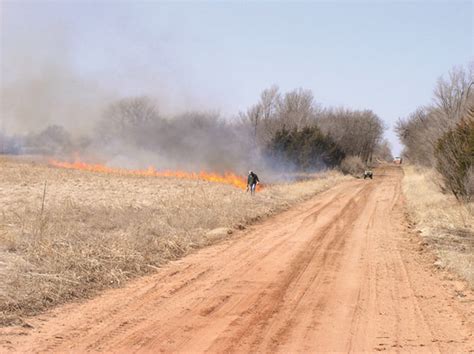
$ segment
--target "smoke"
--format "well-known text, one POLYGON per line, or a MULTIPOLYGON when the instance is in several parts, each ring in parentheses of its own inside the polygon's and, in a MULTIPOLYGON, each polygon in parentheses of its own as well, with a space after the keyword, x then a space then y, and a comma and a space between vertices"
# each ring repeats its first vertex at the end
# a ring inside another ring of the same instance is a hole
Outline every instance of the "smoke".
MULTIPOLYGON (((132 31, 126 31, 129 38, 104 43, 104 50, 126 52, 125 56, 105 56, 108 60, 98 69, 96 63, 101 61, 100 54, 81 50, 73 20, 59 15, 54 21, 51 15, 60 5, 25 3, 1 3, 1 35, 0 153, 38 154, 66 159, 78 156, 86 160, 124 167, 143 168, 152 165, 159 169, 210 170, 217 171, 245 171, 252 167, 257 155, 247 130, 238 124, 232 124, 217 112, 209 112, 204 108, 213 104, 197 99, 192 92, 192 87, 173 65, 172 55, 160 54, 161 61, 152 63, 147 52, 153 50, 164 52, 159 40, 151 41, 132 31), (147 95, 135 97, 136 93, 147 95)), ((93 34, 87 35, 85 29, 79 28, 82 37, 93 41, 93 34)), ((125 17, 119 25, 129 24, 125 17)))
POLYGON ((102 110, 93 127, 79 134, 74 134, 67 128, 61 125, 49 124, 37 132, 29 132, 16 139, 0 135, 0 142, 3 137, 3 152, 8 153, 37 154, 69 160, 79 157, 87 162, 99 162, 112 166, 138 169, 152 166, 160 170, 175 170, 199 171, 203 170, 220 172, 233 171, 245 171, 259 163, 260 156, 246 125, 226 120, 217 113, 192 111, 173 115, 167 115, 159 112, 157 103, 146 96, 125 98, 114 101, 102 110))
MULTIPOLYGON (((37 154, 71 160, 78 156, 88 162, 98 162, 118 167, 145 168, 152 166, 158 169, 204 170, 221 172, 232 171, 242 174, 249 170, 296 170, 292 163, 264 154, 265 144, 258 140, 250 120, 245 124, 236 119, 230 119, 209 108, 218 107, 213 98, 197 89, 193 83, 192 58, 182 58, 177 43, 188 38, 174 38, 172 23, 164 25, 168 34, 156 36, 128 14, 129 8, 118 5, 113 8, 116 17, 110 19, 107 4, 102 4, 98 7, 86 5, 32 2, 2 2, 1 7, 1 32, 0 153, 37 154), (104 31, 103 42, 97 43, 97 31, 104 31), (86 25, 88 20, 94 23, 90 30, 86 25)), ((296 90, 289 98, 298 102, 300 95, 308 104, 302 105, 303 115, 312 113, 310 92, 296 90)), ((287 114, 295 119, 301 115, 287 114)), ((285 122, 290 118, 282 117, 285 122)))
POLYGON ((248 164, 255 161, 256 151, 252 151, 252 141, 247 128, 243 125, 232 123, 222 117, 217 113, 192 111, 174 115, 169 115, 161 113, 158 108, 158 103, 146 96, 125 98, 114 102, 105 110, 93 133, 89 138, 89 143, 84 149, 88 156, 95 154, 97 158, 106 160, 112 165, 124 166, 132 168, 142 168, 151 165, 159 169, 177 169, 193 171, 198 170, 209 170, 222 172, 246 169, 248 164))
MULTIPOLYGON (((52 124, 63 126, 75 136, 85 132, 91 133, 105 108, 113 101, 123 97, 145 95, 152 97, 160 103, 160 110, 170 114, 196 109, 203 110, 213 106, 210 99, 202 99, 193 84, 192 75, 176 53, 175 44, 168 33, 157 35, 140 22, 133 12, 134 7, 123 4, 98 3, 40 2, 26 1, 18 2, 0 2, 1 87, 0 98, 1 127, 11 135, 37 132, 52 124)), ((141 5, 156 10, 153 4, 141 5)))
POLYGON ((19 4, 8 3, 2 4, 1 33, 1 76, 0 109, 2 124, 0 128, 10 134, 26 134, 39 131, 50 125, 60 125, 66 127, 75 135, 88 130, 98 118, 103 107, 115 95, 109 90, 105 90, 95 81, 80 74, 72 65, 71 53, 70 28, 59 20, 52 22, 37 21, 30 27, 32 13, 39 7, 23 7, 19 4))

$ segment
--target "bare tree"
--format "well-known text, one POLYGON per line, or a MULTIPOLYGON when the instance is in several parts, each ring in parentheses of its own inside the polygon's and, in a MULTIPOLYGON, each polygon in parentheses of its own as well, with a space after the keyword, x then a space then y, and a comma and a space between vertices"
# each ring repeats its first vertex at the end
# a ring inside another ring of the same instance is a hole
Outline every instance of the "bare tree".
POLYGON ((312 91, 299 88, 285 94, 279 102, 277 109, 277 114, 281 124, 283 124, 288 128, 301 128, 310 125, 311 122, 314 121, 316 109, 316 105, 312 91))
POLYGON ((276 132, 284 128, 289 129, 302 129, 313 124, 316 114, 319 110, 319 106, 315 102, 312 92, 309 90, 297 89, 281 95, 277 86, 273 86, 261 93, 259 102, 255 105, 251 107, 241 116, 243 120, 249 122, 252 127, 253 132, 257 145, 264 146, 270 142, 276 132))
POLYGON ((272 134, 275 129, 271 128, 276 124, 274 124, 278 106, 281 98, 280 97, 278 86, 275 85, 261 92, 259 102, 253 105, 245 112, 241 112, 239 115, 243 124, 251 126, 252 134, 256 145, 263 145, 271 139, 272 134))
POLYGON ((376 147, 374 151, 374 157, 379 160, 387 162, 391 162, 393 159, 393 157, 390 144, 388 140, 384 139, 376 146, 376 147))
POLYGON ((440 77, 435 88, 433 97, 434 107, 438 108, 444 115, 446 121, 456 123, 460 118, 466 108, 466 104, 470 98, 472 86, 474 85, 474 71, 471 63, 471 66, 468 70, 461 67, 456 67, 451 70, 448 75, 448 78, 440 77))
POLYGON ((276 114, 278 105, 281 99, 278 86, 274 85, 268 89, 266 89, 261 93, 260 98, 260 103, 262 115, 262 120, 268 120, 272 118, 276 114))
POLYGON ((436 165, 435 150, 439 139, 448 131, 454 128, 463 116, 473 100, 474 72, 472 63, 470 69, 456 68, 450 71, 447 78, 440 77, 434 90, 433 99, 433 104, 419 108, 406 119, 401 119, 396 126, 395 130, 400 139, 405 146, 405 156, 409 158, 414 162, 419 164, 433 167, 436 165))
POLYGON ((360 157, 364 163, 371 161, 375 149, 380 142, 382 138, 384 127, 383 123, 379 117, 370 110, 358 111, 353 111, 342 108, 336 109, 327 109, 318 116, 316 123, 320 126, 324 133, 328 134, 341 148, 347 156, 351 155, 360 157))
POLYGON ((404 155, 413 162, 425 166, 434 166, 435 163, 434 150, 436 143, 442 132, 439 128, 439 122, 437 116, 433 113, 432 109, 421 107, 414 112, 406 119, 399 119, 396 125, 395 130, 401 141, 405 147, 404 155))
POLYGON ((98 128, 98 132, 105 140, 115 138, 120 138, 126 140, 140 140, 139 134, 144 130, 151 125, 153 121, 159 119, 158 111, 155 104, 147 97, 137 97, 125 98, 111 104, 104 113, 102 119, 99 123, 98 128))
POLYGON ((241 119, 244 124, 250 124, 252 128, 252 133, 254 138, 255 144, 257 141, 258 127, 262 118, 262 107, 259 103, 254 105, 247 109, 248 110, 244 113, 241 112, 240 115, 241 119))

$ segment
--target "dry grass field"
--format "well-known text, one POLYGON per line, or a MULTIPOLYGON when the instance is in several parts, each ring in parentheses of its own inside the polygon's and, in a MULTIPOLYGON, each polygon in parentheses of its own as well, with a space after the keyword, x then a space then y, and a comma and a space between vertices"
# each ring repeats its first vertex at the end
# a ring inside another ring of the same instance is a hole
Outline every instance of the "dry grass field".
POLYGON ((104 288, 121 286, 128 279, 151 272, 167 261, 179 258, 193 250, 231 236, 232 232, 267 215, 277 212, 349 178, 334 172, 319 174, 315 178, 301 182, 268 186, 254 197, 232 186, 196 180, 113 175, 60 169, 27 159, 0 158, 0 324, 21 323, 22 316, 34 314, 58 304, 90 296, 104 288))
POLYGON ((450 195, 442 193, 437 181, 440 181, 434 171, 416 168, 412 166, 404 166, 405 176, 403 182, 403 188, 407 201, 410 217, 417 228, 425 239, 428 245, 436 251, 438 258, 436 265, 454 272, 458 274, 469 282, 474 289, 474 203, 462 204, 450 195))

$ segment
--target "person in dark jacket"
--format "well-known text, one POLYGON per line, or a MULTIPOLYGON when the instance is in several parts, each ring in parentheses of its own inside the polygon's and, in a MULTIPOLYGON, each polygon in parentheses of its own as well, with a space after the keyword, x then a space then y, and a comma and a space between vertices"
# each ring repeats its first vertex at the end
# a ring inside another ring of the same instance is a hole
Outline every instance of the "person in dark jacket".
POLYGON ((259 179, 257 175, 252 171, 249 171, 247 185, 247 191, 251 190, 250 191, 252 196, 253 195, 255 194, 256 185, 259 184, 259 179))

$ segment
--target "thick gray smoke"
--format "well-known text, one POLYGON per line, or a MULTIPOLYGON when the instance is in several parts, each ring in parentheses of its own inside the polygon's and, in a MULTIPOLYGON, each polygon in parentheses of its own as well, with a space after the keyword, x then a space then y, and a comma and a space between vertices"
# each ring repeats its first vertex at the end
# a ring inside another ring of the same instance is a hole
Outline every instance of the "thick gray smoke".
POLYGON ((252 159, 251 140, 246 129, 238 124, 231 124, 216 113, 186 111, 190 107, 182 107, 183 113, 172 112, 165 94, 158 98, 136 97, 119 99, 117 93, 105 89, 96 83, 83 78, 73 70, 64 54, 68 50, 62 46, 46 53, 33 43, 20 41, 12 48, 2 48, 1 124, 0 129, 0 153, 38 154, 66 159, 70 159, 78 155, 85 160, 132 168, 145 168, 151 165, 159 169, 171 169, 229 171, 244 171, 248 169, 252 159), (165 114, 160 107, 165 107, 165 114))
POLYGON ((138 168, 152 165, 160 169, 210 170, 223 172, 228 171, 245 170, 256 154, 252 154, 252 143, 246 127, 238 124, 232 124, 225 120, 215 113, 189 112, 170 116, 161 114, 157 108, 157 104, 147 97, 135 97, 122 99, 111 104, 104 112, 88 142, 83 148, 88 156, 99 153, 99 158, 105 157, 111 164, 138 168))
POLYGON ((24 6, 11 4, 7 6, 2 4, 1 32, 0 153, 33 154, 57 157, 63 159, 72 159, 78 156, 87 161, 132 168, 145 168, 151 165, 158 169, 212 170, 221 171, 244 171, 250 168, 255 150, 246 128, 237 124, 231 124, 217 113, 207 113, 202 102, 195 104, 187 89, 178 92, 171 82, 187 82, 181 77, 175 76, 172 81, 160 72, 157 64, 138 69, 128 62, 111 63, 119 66, 120 73, 131 78, 120 82, 127 87, 113 87, 114 79, 109 72, 101 73, 92 79, 93 75, 78 70, 77 60, 88 61, 87 57, 77 57, 72 47, 73 28, 59 20, 52 24, 50 15, 47 20, 41 21, 42 6, 24 6), (126 92, 144 92, 147 97, 130 95, 126 92), (28 27, 28 19, 34 16, 34 28, 28 27))
POLYGON ((161 170, 174 169, 193 171, 203 170, 223 172, 228 171, 244 171, 258 162, 259 157, 247 125, 227 121, 216 113, 200 112, 189 112, 172 115, 165 115, 160 113, 155 102, 148 97, 132 97, 116 100, 103 109, 93 127, 79 134, 74 134, 68 129, 58 124, 51 124, 38 131, 20 135, 15 138, 4 136, 2 145, 5 153, 37 154, 69 160, 79 157, 85 161, 93 163, 100 162, 112 166, 132 168, 145 168, 151 166, 161 170))

